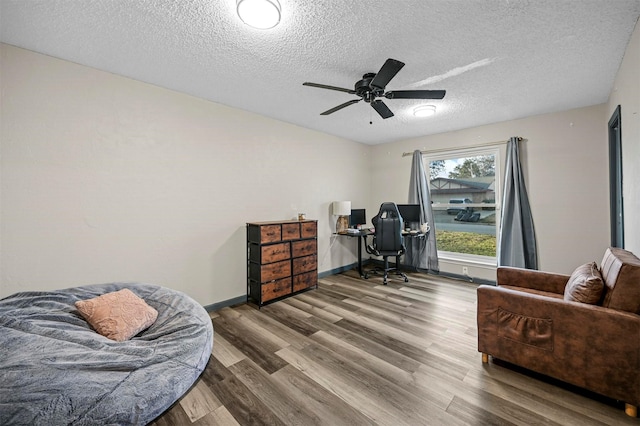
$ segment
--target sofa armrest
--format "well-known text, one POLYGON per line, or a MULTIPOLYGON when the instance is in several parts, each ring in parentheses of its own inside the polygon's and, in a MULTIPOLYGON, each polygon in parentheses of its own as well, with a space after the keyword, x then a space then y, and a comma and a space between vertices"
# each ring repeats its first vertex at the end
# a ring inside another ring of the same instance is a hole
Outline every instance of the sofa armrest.
POLYGON ((634 405, 640 405, 640 315, 582 303, 565 301, 561 299, 502 287, 481 285, 477 291, 478 351, 526 368, 634 405))
POLYGON ((563 294, 566 284, 571 276, 568 275, 558 274, 534 270, 519 268, 502 266, 497 268, 497 285, 506 285, 531 289, 559 294, 563 294))

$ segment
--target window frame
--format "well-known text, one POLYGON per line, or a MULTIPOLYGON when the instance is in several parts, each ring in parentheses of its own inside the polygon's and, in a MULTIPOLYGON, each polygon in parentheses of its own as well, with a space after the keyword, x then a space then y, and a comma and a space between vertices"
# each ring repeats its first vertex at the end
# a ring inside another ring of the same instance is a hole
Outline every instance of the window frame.
MULTIPOLYGON (((461 262, 470 264, 475 263, 479 265, 497 265, 497 255, 499 251, 499 237, 501 214, 502 189, 503 183, 501 165, 501 150, 499 145, 470 148, 452 149, 439 150, 430 152, 423 155, 424 165, 429 174, 429 187, 431 191, 430 162, 437 160, 448 160, 481 156, 486 155, 493 155, 495 159, 495 179, 496 181, 494 185, 495 203, 476 203, 464 204, 465 206, 474 208, 491 207, 495 207, 496 223, 496 256, 488 256, 445 251, 438 249, 438 257, 441 259, 461 262)), ((432 207, 442 208, 446 209, 450 207, 459 207, 461 204, 453 203, 433 203, 432 207)))

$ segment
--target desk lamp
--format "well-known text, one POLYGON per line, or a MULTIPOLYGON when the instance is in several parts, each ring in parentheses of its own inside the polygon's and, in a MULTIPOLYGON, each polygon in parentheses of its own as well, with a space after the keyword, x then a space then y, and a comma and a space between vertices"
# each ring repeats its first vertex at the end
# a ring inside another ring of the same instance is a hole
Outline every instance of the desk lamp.
POLYGON ((351 212, 351 201, 334 201, 332 204, 332 211, 333 215, 338 217, 336 224, 336 233, 346 231, 349 225, 348 217, 351 212))

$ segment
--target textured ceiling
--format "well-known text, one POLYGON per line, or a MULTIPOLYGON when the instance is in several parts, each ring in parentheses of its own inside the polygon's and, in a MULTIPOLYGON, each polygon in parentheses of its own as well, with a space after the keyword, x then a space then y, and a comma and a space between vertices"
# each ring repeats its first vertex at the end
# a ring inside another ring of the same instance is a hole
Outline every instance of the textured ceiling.
POLYGON ((334 135, 369 144, 377 144, 606 102, 640 11, 640 0, 280 0, 283 18, 278 26, 270 30, 254 30, 240 21, 235 12, 236 0, 17 0, 0 0, 0 25, 2 42, 128 77, 334 135), (396 116, 383 121, 367 103, 360 102, 325 117, 319 113, 356 97, 346 93, 302 86, 305 81, 349 88, 367 72, 377 72, 387 58, 394 58, 407 64, 387 86, 387 90, 414 89, 446 89, 444 100, 430 101, 392 99, 384 101, 396 116), (412 108, 422 104, 436 104, 437 115, 427 118, 414 118, 412 108))

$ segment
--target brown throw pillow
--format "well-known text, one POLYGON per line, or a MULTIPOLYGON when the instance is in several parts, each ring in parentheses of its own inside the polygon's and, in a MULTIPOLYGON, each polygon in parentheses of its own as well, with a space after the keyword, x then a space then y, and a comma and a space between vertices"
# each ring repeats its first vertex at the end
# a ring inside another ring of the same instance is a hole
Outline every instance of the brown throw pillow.
POLYGON ((564 293, 564 300, 569 301, 580 302, 590 304, 596 304, 600 301, 604 287, 604 283, 600 272, 596 263, 592 262, 580 266, 572 273, 566 285, 564 293))
POLYGON ((115 341, 124 341, 129 339, 153 324, 158 316, 158 312, 127 288, 106 294, 91 299, 75 302, 75 306, 88 323, 100 334, 115 341))

